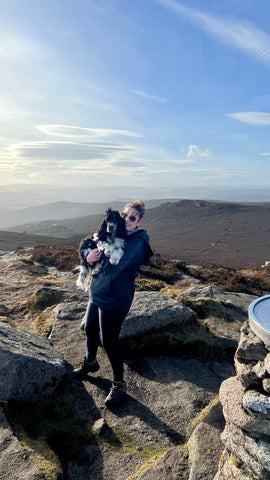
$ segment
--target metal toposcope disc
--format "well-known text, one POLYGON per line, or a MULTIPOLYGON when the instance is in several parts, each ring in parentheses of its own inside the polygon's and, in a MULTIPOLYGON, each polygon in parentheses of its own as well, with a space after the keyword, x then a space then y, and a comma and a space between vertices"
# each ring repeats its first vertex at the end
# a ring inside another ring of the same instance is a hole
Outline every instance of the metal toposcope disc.
POLYGON ((248 311, 249 319, 249 323, 252 330, 265 344, 270 346, 270 295, 266 295, 257 299, 250 304, 248 311))

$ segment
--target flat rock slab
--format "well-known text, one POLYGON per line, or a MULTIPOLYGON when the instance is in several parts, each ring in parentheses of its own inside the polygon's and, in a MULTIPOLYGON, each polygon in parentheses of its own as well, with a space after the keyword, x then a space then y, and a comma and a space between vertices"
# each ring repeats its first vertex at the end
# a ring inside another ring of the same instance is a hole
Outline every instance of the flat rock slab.
POLYGON ((187 457, 182 447, 175 447, 168 450, 164 456, 152 467, 138 477, 138 480, 188 480, 189 476, 187 462, 187 457))
POLYGON ((2 408, 0 406, 0 453, 1 451, 0 460, 0 476, 1 480, 10 480, 14 479, 27 480, 45 480, 43 475, 38 467, 24 449, 18 439, 14 436, 10 426, 4 413, 2 408))
MULTIPOLYGON (((186 360, 167 358, 147 358, 125 368, 125 376, 127 383, 127 399, 120 407, 109 409, 103 405, 111 383, 108 379, 111 375, 110 367, 104 353, 100 351, 99 360, 102 367, 98 373, 83 382, 84 387, 89 394, 100 414, 110 426, 123 431, 129 436, 137 441, 139 445, 151 445, 167 447, 184 443, 191 432, 191 422, 219 391, 220 381, 209 368, 196 360, 186 360)), ((96 412, 91 411, 88 419, 96 412)), ((80 406, 78 401, 77 407, 79 411, 80 406)))
MULTIPOLYGON (((107 356, 103 350, 99 348, 97 357, 100 365, 100 370, 83 381, 73 380, 72 385, 75 401, 75 409, 77 416, 87 423, 93 424, 98 420, 103 419, 120 442, 126 441, 132 445, 133 452, 129 459, 124 449, 118 455, 118 478, 125 478, 122 469, 128 460, 131 468, 126 474, 126 478, 136 471, 136 478, 143 480, 156 478, 160 480, 170 479, 187 480, 188 472, 187 459, 179 446, 186 442, 192 431, 191 423, 201 411, 218 393, 221 382, 232 374, 231 364, 214 362, 203 363, 195 359, 160 357, 148 357, 128 359, 125 363, 125 378, 127 382, 127 394, 125 402, 121 405, 110 409, 103 404, 111 385, 112 371, 107 356), (135 452, 145 449, 164 449, 164 456, 151 466, 144 465, 144 460, 135 452)), ((188 331, 197 321, 194 312, 162 294, 148 295, 144 292, 138 292, 135 297, 135 301, 123 329, 123 335, 134 335, 134 331, 144 332, 144 336, 155 327, 155 312, 159 315, 158 328, 174 323, 188 331)), ((50 337, 55 349, 64 356, 66 361, 75 367, 83 358, 86 351, 86 336, 80 329, 80 324, 85 312, 86 303, 69 302, 58 306, 55 310, 56 318, 50 337)), ((111 478, 105 471, 109 471, 110 460, 107 448, 98 448, 91 453, 97 455, 93 465, 95 472, 95 480, 111 478)), ((85 465, 69 464, 71 479, 85 479, 85 465)), ((218 438, 221 431, 216 430, 218 438)))
MULTIPOLYGON (((221 382, 224 378, 224 371, 221 379, 217 374, 214 368, 214 362, 208 365, 202 363, 195 359, 185 360, 180 358, 156 357, 128 360, 125 366, 125 376, 128 387, 126 402, 119 408, 110 410, 103 405, 111 385, 112 372, 107 356, 103 350, 98 350, 98 360, 101 367, 99 371, 82 382, 74 381, 74 388, 84 387, 85 395, 78 391, 77 400, 77 411, 82 418, 94 421, 98 418, 103 417, 108 425, 121 430, 137 440, 139 444, 149 445, 153 444, 165 447, 183 443, 191 432, 190 425, 192 420, 212 399, 218 393, 221 382)), ((84 314, 83 305, 59 305, 56 320, 50 338, 56 350, 63 354, 65 359, 74 366, 84 358, 86 347, 86 337, 80 329, 80 322, 84 314)), ((172 300, 173 309, 179 303, 172 300)), ((232 373, 229 368, 228 377, 232 373)))
POLYGON ((139 465, 143 462, 143 458, 139 454, 133 453, 124 453, 102 446, 93 445, 88 448, 86 455, 88 456, 87 463, 82 464, 74 462, 70 462, 68 466, 67 478, 71 480, 110 480, 114 479, 121 480, 127 480, 134 472, 139 465))
POLYGON ((219 402, 213 406, 209 413, 195 429, 188 442, 189 461, 190 471, 189 480, 213 480, 214 476, 217 472, 220 459, 224 446, 221 440, 220 436, 225 425, 221 404, 219 402))

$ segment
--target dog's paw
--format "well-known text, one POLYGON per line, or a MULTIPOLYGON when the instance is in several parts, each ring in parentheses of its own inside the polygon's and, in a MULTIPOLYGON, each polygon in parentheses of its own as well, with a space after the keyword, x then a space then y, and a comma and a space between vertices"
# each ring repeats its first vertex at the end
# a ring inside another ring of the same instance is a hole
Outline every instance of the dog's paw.
POLYGON ((76 282, 76 286, 81 289, 81 290, 86 291, 88 290, 89 282, 89 272, 87 268, 83 265, 82 265, 78 268, 80 268, 80 272, 76 282))

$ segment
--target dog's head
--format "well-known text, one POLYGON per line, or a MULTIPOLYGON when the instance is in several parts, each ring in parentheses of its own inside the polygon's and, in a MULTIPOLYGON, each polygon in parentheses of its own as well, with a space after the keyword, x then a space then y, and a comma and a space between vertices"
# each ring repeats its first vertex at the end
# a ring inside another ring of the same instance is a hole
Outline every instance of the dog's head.
POLYGON ((106 211, 106 218, 105 218, 107 226, 106 229, 108 233, 116 235, 117 228, 119 223, 121 219, 119 212, 110 208, 106 211))
MULTIPOLYGON (((125 238, 127 234, 126 229, 125 220, 121 217, 119 212, 116 210, 112 210, 110 207, 106 212, 106 216, 103 222, 100 232, 99 238, 104 237, 104 235, 108 234, 112 237, 114 237, 125 238)), ((107 240, 104 238, 102 238, 102 240, 107 240)))

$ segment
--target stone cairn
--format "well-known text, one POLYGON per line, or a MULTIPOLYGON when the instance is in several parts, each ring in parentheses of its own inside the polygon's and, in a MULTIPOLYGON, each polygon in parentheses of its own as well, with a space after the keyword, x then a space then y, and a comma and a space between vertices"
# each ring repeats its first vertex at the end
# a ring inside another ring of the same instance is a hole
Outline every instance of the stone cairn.
POLYGON ((221 457, 218 472, 213 480, 270 480, 270 345, 266 345, 261 339, 252 332, 247 321, 242 328, 238 347, 235 356, 236 376, 228 379, 222 383, 220 390, 220 399, 223 409, 226 425, 221 437, 225 449, 221 457))

